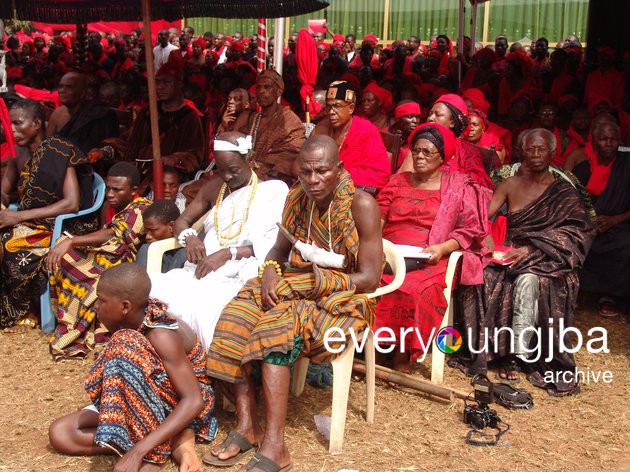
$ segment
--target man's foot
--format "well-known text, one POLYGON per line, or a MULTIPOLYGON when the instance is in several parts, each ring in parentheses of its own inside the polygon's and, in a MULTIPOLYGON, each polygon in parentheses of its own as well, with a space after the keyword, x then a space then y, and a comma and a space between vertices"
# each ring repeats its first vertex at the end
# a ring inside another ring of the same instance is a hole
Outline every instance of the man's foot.
POLYGON ((195 448, 195 441, 194 430, 187 428, 174 438, 173 445, 172 458, 179 466, 179 472, 202 472, 203 470, 201 462, 196 453, 195 448))
POLYGON ((241 472, 289 472, 292 468, 292 464, 289 452, 283 444, 280 451, 272 452, 272 448, 269 448, 269 453, 265 454, 262 447, 240 471, 241 472))
MULTIPOLYGON (((392 366, 393 370, 397 371, 404 374, 411 374, 412 371, 410 361, 410 357, 409 353, 403 353, 399 351, 395 351, 393 357, 393 362, 392 366)), ((400 385, 394 382, 388 382, 388 385, 392 388, 400 388, 400 385)))
POLYGON ((29 315, 19 320, 12 326, 3 329, 2 332, 4 334, 21 334, 26 332, 32 329, 37 329, 38 325, 37 319, 33 316, 29 315))
POLYGON ((611 318, 616 317, 622 312, 615 300, 610 297, 604 296, 599 299, 598 304, 598 312, 600 316, 611 318))
POLYGON ((233 465, 242 460, 245 455, 256 448, 258 443, 253 432, 244 434, 237 431, 231 431, 223 443, 212 448, 210 452, 205 454, 202 459, 203 463, 210 465, 221 467, 225 467, 233 465))
POLYGON ((497 376, 498 380, 510 383, 518 383, 520 380, 519 376, 520 368, 516 359, 512 358, 506 360, 503 365, 499 368, 497 372, 497 376))

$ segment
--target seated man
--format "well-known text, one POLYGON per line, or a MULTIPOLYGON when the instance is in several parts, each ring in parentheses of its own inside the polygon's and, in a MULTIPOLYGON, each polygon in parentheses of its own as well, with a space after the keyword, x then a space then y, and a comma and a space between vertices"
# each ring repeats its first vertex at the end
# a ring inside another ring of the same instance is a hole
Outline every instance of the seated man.
POLYGON ((540 128, 525 132, 522 145, 523 163, 515 174, 499 185, 490 204, 489 217, 494 216, 503 205, 508 203, 507 232, 504 244, 513 248, 504 257, 514 261, 508 266, 488 266, 484 272, 485 285, 464 287, 460 301, 466 329, 471 338, 467 343, 478 353, 471 361, 470 373, 485 372, 489 361, 497 358, 504 363, 499 372, 501 378, 511 381, 518 379, 517 355, 529 372, 528 379, 536 386, 547 389, 549 395, 560 396, 580 391, 574 376, 575 363, 572 353, 558 351, 559 342, 571 347, 568 333, 564 333, 565 339, 560 339, 559 320, 567 327, 572 326, 579 285, 577 272, 584 262, 594 236, 593 226, 578 190, 568 181, 550 172, 549 165, 554 154, 556 142, 552 132, 540 128), (552 340, 534 339, 532 327, 542 328, 544 338, 548 330, 552 340), (510 327, 512 334, 505 331, 495 334, 495 329, 510 327), (515 351, 510 351, 510 336, 514 340, 515 351), (554 381, 549 381, 548 373, 554 373, 554 381), (558 376, 557 372, 567 373, 558 376))
POLYGON ((602 295, 597 306, 601 316, 615 316, 630 308, 630 277, 627 269, 630 263, 630 247, 628 243, 630 235, 630 153, 619 151, 620 133, 618 124, 604 121, 593 130, 593 140, 582 151, 584 160, 576 159, 573 171, 589 192, 594 202, 597 215, 597 235, 580 275, 581 286, 585 290, 602 295))
POLYGON ((284 209, 283 224, 291 236, 306 244, 313 243, 326 250, 326 260, 345 258, 344 269, 327 268, 319 261, 317 265, 307 261, 283 234, 279 233, 275 244, 267 255, 257 278, 251 279, 221 314, 208 355, 208 374, 230 384, 236 397, 238 424, 226 441, 204 456, 204 462, 220 466, 236 463, 253 444, 260 444, 259 451, 249 465, 251 471, 287 469, 292 461, 284 439, 291 363, 301 355, 309 356, 317 364, 332 358, 323 341, 329 327, 340 327, 347 335, 350 330, 358 331, 374 324, 375 302, 364 295, 376 289, 379 282, 383 258, 379 208, 375 201, 364 192, 355 189, 349 174, 339 160, 336 142, 327 136, 312 136, 304 143, 298 159, 299 182, 290 190, 284 209), (266 428, 264 433, 254 413, 256 409, 253 369, 261 366, 266 428))
MULTIPOLYGON (((185 103, 182 86, 183 82, 183 64, 179 63, 174 55, 157 71, 155 80, 158 105, 161 156, 163 165, 174 167, 191 178, 195 172, 204 168, 206 164, 206 143, 201 121, 198 112, 185 103)), ((127 140, 116 139, 108 141, 109 145, 94 151, 95 159, 107 158, 137 163, 142 173, 142 182, 141 195, 146 188, 152 168, 153 151, 151 137, 149 107, 145 106, 138 114, 127 140)))
POLYGON ((356 105, 356 92, 350 83, 343 81, 331 83, 326 92, 327 117, 320 121, 313 131, 312 135, 326 135, 332 138, 337 143, 339 150, 339 157, 345 168, 350 174, 355 185, 375 196, 385 184, 391 173, 391 165, 378 129, 367 119, 353 115, 356 105))
MULTIPOLYGON (((55 216, 88 208, 93 204, 93 171, 84 153, 69 141, 59 137, 44 138, 44 107, 36 101, 23 99, 16 102, 9 111, 16 143, 17 158, 9 160, 6 173, 2 180, 2 210, 0 214, 0 260, 2 275, 0 287, 0 327, 5 329, 5 333, 21 332, 37 325, 38 301, 47 279, 44 263, 50 248, 55 216), (10 194, 17 189, 20 200, 17 211, 3 208, 10 203, 10 194)), ((69 231, 80 233, 96 229, 97 223, 93 216, 68 220, 66 227, 69 231)))
POLYGON ((189 207, 176 222, 175 231, 186 251, 188 261, 183 268, 176 268, 165 274, 152 273, 152 295, 168 303, 172 314, 192 327, 198 335, 205 349, 209 347, 216 323, 223 308, 238 292, 247 281, 256 275, 258 268, 275 241, 278 229, 276 223, 280 221, 288 188, 284 182, 277 180, 259 182, 246 157, 251 149, 251 142, 245 135, 235 132, 228 132, 218 136, 213 144, 217 171, 220 178, 207 181, 189 207), (189 226, 210 210, 204 222, 204 237, 200 238, 189 226))
POLYGON ((51 424, 49 431, 50 443, 55 450, 69 455, 88 455, 117 454, 122 456, 116 466, 116 470, 158 470, 172 457, 182 470, 202 470, 194 446, 195 437, 205 442, 213 439, 217 430, 217 420, 213 417, 214 395, 205 371, 205 354, 192 329, 169 316, 166 305, 158 300, 149 298, 150 281, 145 271, 137 264, 122 264, 104 272, 98 284, 96 310, 98 318, 112 333, 112 339, 99 356, 86 378, 86 390, 92 402, 90 406, 60 418, 51 424))
POLYGON ((86 76, 78 72, 69 72, 62 77, 59 83, 59 99, 63 106, 56 109, 51 115, 46 131, 47 136, 58 134, 75 142, 81 149, 86 154, 107 138, 117 137, 119 132, 119 122, 114 112, 105 104, 97 100, 87 100, 88 86, 86 76))
POLYGON ((273 179, 281 180, 290 185, 294 182, 296 177, 295 162, 301 146, 305 140, 304 126, 298 116, 288 108, 278 103, 284 89, 284 80, 275 70, 267 69, 260 74, 256 81, 256 102, 261 107, 261 111, 257 113, 241 113, 234 123, 233 129, 247 135, 252 135, 252 151, 250 157, 255 172, 262 181, 273 179))
POLYGON ((111 167, 106 180, 106 201, 117 211, 111 222, 103 229, 81 236, 71 235, 61 237, 48 255, 46 266, 51 275, 50 282, 50 292, 53 311, 57 318, 57 326, 49 347, 54 359, 84 356, 98 344, 103 344, 108 340, 107 331, 95 318, 94 303, 96 299, 96 285, 102 273, 111 266, 134 261, 137 251, 144 239, 145 230, 142 216, 144 209, 152 203, 144 198, 134 196, 139 182, 139 173, 133 164, 120 162, 111 167))

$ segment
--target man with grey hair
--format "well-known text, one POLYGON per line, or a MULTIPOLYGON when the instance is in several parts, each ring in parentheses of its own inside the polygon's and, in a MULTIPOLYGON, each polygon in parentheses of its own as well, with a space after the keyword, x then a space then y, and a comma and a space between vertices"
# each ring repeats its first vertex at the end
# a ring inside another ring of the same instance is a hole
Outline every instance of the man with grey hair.
POLYGON ((549 167, 557 143, 553 133, 545 129, 537 128, 524 133, 522 141, 522 165, 512 167, 512 175, 497 186, 489 208, 489 217, 494 217, 502 207, 507 206, 505 241, 494 241, 505 246, 501 252, 495 247, 495 260, 502 259, 501 264, 490 264, 484 271, 484 285, 463 288, 461 301, 469 347, 476 353, 468 360, 472 371, 485 372, 490 361, 498 360, 501 366, 498 373, 499 379, 506 382, 518 381, 518 370, 524 369, 533 385, 546 389, 551 396, 563 396, 579 392, 572 353, 558 350, 560 345, 572 348, 571 340, 561 326, 571 327, 579 288, 578 271, 583 264, 595 234, 593 224, 580 194, 571 181, 549 167))

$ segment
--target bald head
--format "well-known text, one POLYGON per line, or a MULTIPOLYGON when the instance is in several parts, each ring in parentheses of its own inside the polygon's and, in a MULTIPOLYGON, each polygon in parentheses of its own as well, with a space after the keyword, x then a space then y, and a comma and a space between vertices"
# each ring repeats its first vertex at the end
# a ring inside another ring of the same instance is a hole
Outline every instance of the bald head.
POLYGON ((308 138, 301 147, 300 155, 305 154, 317 154, 326 160, 326 161, 336 165, 339 161, 339 152, 337 144, 334 139, 326 135, 316 135, 308 138))
POLYGON ((98 293, 103 292, 116 297, 122 300, 128 300, 136 307, 141 307, 146 305, 149 295, 151 287, 151 282, 146 270, 139 265, 134 263, 124 263, 105 270, 98 283, 98 293))
POLYGON ((77 72, 69 72, 62 77, 59 83, 58 91, 59 95, 59 100, 62 104, 71 109, 77 106, 86 99, 88 87, 86 76, 84 74, 77 72))

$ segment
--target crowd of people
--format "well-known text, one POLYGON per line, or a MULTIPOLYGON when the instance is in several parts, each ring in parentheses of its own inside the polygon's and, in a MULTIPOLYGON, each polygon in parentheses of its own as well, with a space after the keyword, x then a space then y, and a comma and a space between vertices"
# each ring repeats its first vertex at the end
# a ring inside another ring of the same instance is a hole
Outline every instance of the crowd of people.
POLYGON ((153 50, 165 199, 153 201, 151 124, 148 109, 146 60, 141 34, 15 34, 3 39, 9 89, 0 100, 2 171, 0 327, 7 336, 38 327, 39 295, 48 283, 57 326, 48 346, 55 361, 100 352, 85 384, 93 405, 53 422, 49 439, 56 450, 69 454, 118 454, 132 470, 151 470, 172 458, 185 470, 201 470, 193 442, 215 439, 214 392, 219 389, 236 403, 236 424, 225 440, 204 456, 203 462, 220 468, 238 463, 255 453, 244 470, 289 471, 293 465, 284 437, 291 364, 302 355, 323 364, 333 357, 323 339, 331 327, 345 332, 387 328, 394 333, 392 357, 377 360, 407 374, 440 325, 448 304, 443 294, 448 256, 458 250, 463 256, 457 279, 455 322, 466 345, 448 363, 470 375, 496 370, 499 381, 514 382, 522 375, 554 397, 579 393, 574 355, 557 347, 570 344, 562 327, 572 326, 579 289, 597 293, 600 316, 618 316, 628 311, 630 296, 630 163, 630 54, 600 46, 594 63, 586 63, 579 39, 571 36, 550 51, 547 39, 512 44, 501 34, 490 47, 465 41, 458 54, 447 36, 439 35, 423 44, 416 35, 384 47, 370 34, 358 44, 354 35, 290 34, 284 53, 282 75, 273 69, 274 38, 269 38, 267 69, 257 72, 257 35, 196 33, 189 28, 159 31, 153 50), (394 278, 383 257, 382 239, 422 249, 423 258, 407 258, 403 286, 377 300, 366 295, 394 278), (67 221, 62 238, 51 242, 55 217, 92 206, 95 171, 104 177, 106 200, 99 213, 67 221), (145 272, 152 242, 173 237, 182 248, 164 254, 160 272, 145 272), (316 59, 314 82, 302 84, 301 53, 316 59), (266 420, 263 428, 257 413, 257 388, 261 387, 266 420), (536 329, 545 330, 545 341, 536 338, 536 329))

